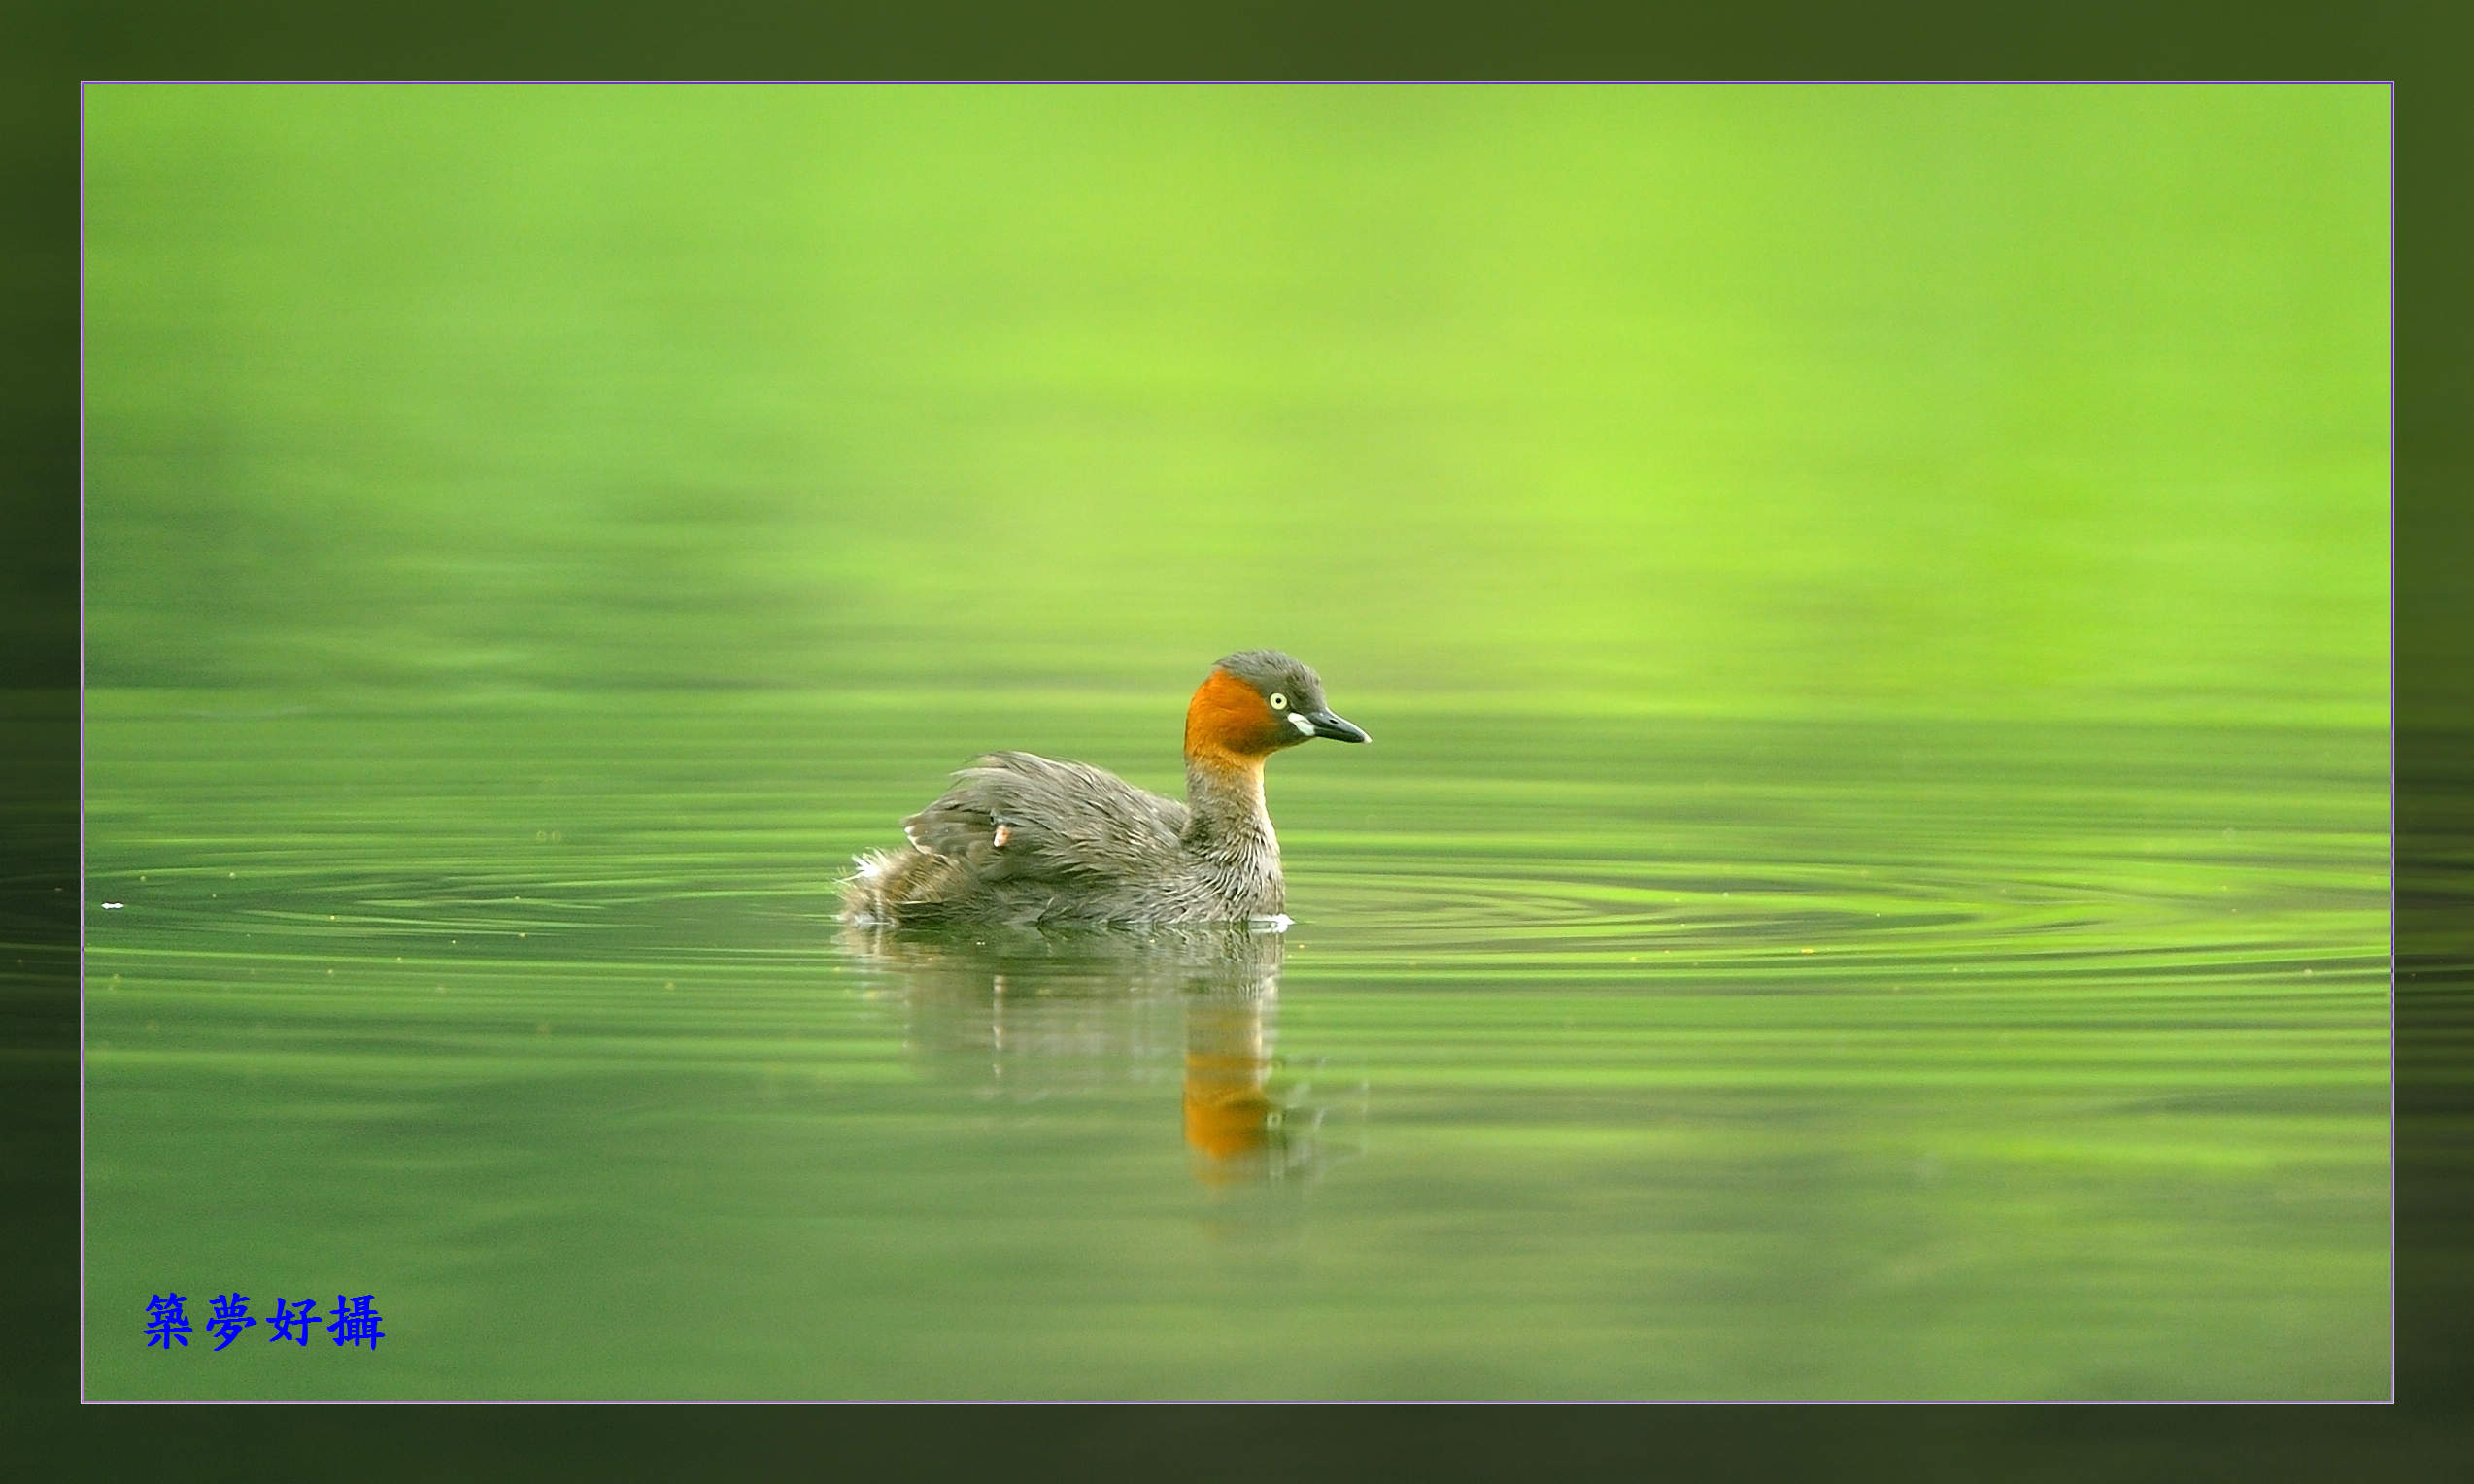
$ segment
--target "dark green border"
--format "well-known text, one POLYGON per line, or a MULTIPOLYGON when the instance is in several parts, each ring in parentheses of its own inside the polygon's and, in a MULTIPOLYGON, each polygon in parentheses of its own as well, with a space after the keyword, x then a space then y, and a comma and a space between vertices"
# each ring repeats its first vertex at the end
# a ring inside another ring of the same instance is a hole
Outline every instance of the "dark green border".
POLYGON ((568 1, 524 9, 446 4, 354 16, 295 1, 178 8, 94 1, 15 21, 5 129, 8 374, 0 398, 0 779, 11 871, 0 887, 0 1094, 8 1109, 0 1225, 13 1246, 0 1304, 12 1372, 6 1427, 14 1455, 84 1456, 83 1476, 530 1476, 604 1469, 627 1477, 739 1473, 755 1463, 934 1477, 983 1471, 1234 1476, 1665 1472, 1722 1478, 1838 1477, 1874 1465, 1908 1477, 2106 1478, 2450 1477, 2471 1457, 2455 1406, 2470 1375, 2457 1316, 2474 1296, 2474 941, 2461 907, 2474 897, 2474 614, 2466 253, 2474 119, 2451 4, 2357 3, 2298 22, 2253 5, 2079 4, 2016 13, 1907 5, 1535 6, 1486 17, 1325 4, 1058 7, 679 7, 676 21, 568 1), (2335 79, 2398 81, 2397 594, 2400 957, 2399 1399, 2396 1407, 1687 1408, 75 1408, 75 1005, 77 85, 81 78, 1876 78, 2335 79))

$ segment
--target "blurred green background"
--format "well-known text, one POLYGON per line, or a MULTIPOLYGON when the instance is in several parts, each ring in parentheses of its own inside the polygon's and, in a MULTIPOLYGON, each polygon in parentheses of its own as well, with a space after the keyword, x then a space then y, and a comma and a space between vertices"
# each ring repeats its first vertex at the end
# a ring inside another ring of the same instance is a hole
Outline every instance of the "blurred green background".
POLYGON ((91 87, 86 90, 86 1388, 95 1397, 2352 1399, 2389 1396, 2388 89, 2283 86, 91 87), (1305 656, 1379 745, 1285 757, 1272 783, 1297 919, 1278 973, 1162 986, 1157 964, 1003 957, 928 962, 835 936, 833 877, 980 747, 1030 746, 1173 789, 1177 707, 1212 657, 1269 643, 1305 656), (178 1284, 377 1293, 402 1336, 381 1355, 145 1350, 145 1300, 178 1284), (1293 1088, 1330 1145, 1291 1170, 1215 1167, 1178 1132, 1198 1058, 1293 1088))
POLYGON ((2262 718, 2382 725, 2387 704, 2387 90, 2378 86, 94 87, 87 90, 87 672, 94 685, 429 686, 464 691, 627 685, 827 687, 988 680, 1160 687, 1232 647, 1278 643, 1369 689, 1741 715, 1882 709, 1953 715, 2262 718))

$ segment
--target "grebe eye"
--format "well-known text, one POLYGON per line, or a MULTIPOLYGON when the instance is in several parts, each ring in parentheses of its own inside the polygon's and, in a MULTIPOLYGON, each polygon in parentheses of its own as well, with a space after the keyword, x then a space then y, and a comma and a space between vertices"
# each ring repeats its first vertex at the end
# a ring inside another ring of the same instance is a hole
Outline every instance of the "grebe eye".
POLYGON ((1274 711, 1284 711, 1288 705, 1288 700, 1284 693, 1275 692, 1269 697, 1269 703, 1274 711))

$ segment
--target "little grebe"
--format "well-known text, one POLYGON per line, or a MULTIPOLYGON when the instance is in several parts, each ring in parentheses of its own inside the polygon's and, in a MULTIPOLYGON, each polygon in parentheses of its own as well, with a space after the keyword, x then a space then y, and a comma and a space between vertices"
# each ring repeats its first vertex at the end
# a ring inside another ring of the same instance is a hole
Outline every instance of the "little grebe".
POLYGON ((961 771, 947 793, 902 823, 909 845, 856 857, 857 873, 844 883, 844 918, 857 924, 1204 923, 1276 917, 1285 903, 1278 844, 1265 806, 1262 771, 1270 754, 1316 737, 1366 743, 1367 733, 1328 710, 1316 672, 1282 652, 1260 650, 1233 654, 1216 663, 1188 705, 1184 745, 1188 802, 1178 803, 1086 765, 1013 751, 984 755, 961 771))

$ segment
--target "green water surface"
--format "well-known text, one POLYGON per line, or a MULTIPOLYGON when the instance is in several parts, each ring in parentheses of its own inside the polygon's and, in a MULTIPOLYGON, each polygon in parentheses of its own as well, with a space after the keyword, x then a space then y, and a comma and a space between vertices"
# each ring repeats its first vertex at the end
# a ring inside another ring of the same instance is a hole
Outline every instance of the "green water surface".
POLYGON ((2389 1395, 2387 94, 2380 88, 108 88, 87 89, 85 1390, 90 1399, 2383 1399, 2389 1395), (1173 792, 1180 708, 1214 656, 1268 643, 1305 657, 1373 747, 1302 747, 1271 767, 1295 925, 1283 935, 883 937, 836 924, 835 879, 983 747, 1072 756, 1173 792), (267 1342, 274 1300, 370 1294, 386 1324, 379 1348, 267 1342), (147 1347, 148 1299, 186 1295, 191 1344, 147 1347), (219 1353, 205 1321, 226 1292, 261 1320, 219 1353))

